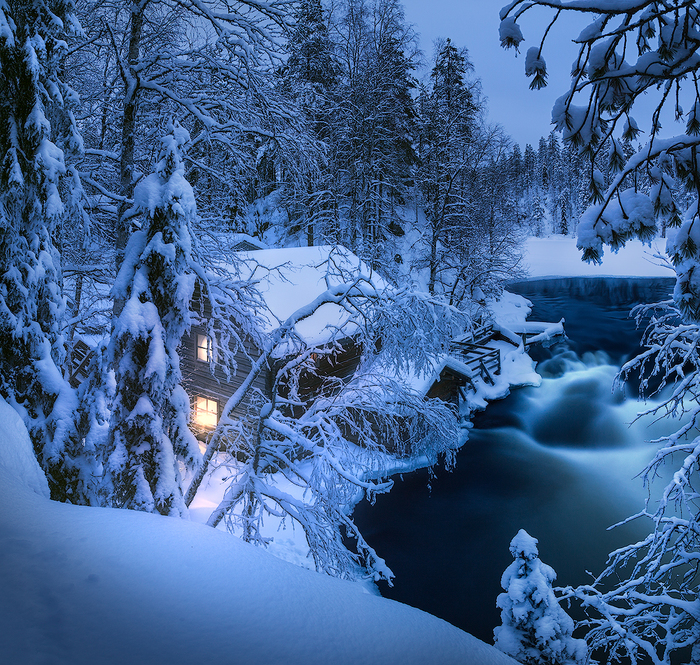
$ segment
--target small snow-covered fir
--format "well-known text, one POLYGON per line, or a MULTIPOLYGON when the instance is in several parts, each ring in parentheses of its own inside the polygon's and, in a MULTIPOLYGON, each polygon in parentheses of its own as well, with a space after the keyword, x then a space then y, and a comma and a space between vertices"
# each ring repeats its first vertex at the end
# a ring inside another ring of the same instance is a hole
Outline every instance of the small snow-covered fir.
POLYGON ((521 529, 511 541, 509 549, 515 561, 505 570, 500 583, 505 592, 498 596, 497 605, 501 610, 502 625, 494 630, 495 646, 525 665, 581 665, 586 661, 587 649, 585 641, 572 638, 574 622, 560 606, 551 587, 557 575, 552 568, 540 561, 538 555, 537 540, 521 529))

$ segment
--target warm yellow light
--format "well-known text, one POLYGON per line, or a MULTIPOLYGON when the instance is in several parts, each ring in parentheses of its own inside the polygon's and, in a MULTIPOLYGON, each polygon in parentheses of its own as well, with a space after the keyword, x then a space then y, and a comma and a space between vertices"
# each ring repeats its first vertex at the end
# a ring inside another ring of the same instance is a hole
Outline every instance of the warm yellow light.
POLYGON ((197 396, 195 408, 195 422, 202 427, 208 428, 212 428, 216 427, 218 420, 218 404, 216 400, 212 400, 205 397, 197 396))
POLYGON ((198 361, 209 362, 212 356, 212 350, 211 339, 207 335, 201 334, 197 334, 197 341, 196 356, 198 361))

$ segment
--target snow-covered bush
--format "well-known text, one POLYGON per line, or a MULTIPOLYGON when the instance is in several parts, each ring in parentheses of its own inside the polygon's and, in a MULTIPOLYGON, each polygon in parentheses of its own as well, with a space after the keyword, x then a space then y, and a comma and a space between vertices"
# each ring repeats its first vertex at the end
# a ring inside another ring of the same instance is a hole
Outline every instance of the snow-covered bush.
POLYGON ((506 569, 500 582, 505 592, 498 596, 497 605, 501 610, 502 625, 494 630, 495 646, 502 651, 525 665, 577 665, 585 662, 587 650, 585 641, 571 637, 575 623, 560 606, 553 592, 552 583, 556 578, 556 572, 538 558, 537 540, 521 529, 510 543, 510 551, 515 561, 506 569))

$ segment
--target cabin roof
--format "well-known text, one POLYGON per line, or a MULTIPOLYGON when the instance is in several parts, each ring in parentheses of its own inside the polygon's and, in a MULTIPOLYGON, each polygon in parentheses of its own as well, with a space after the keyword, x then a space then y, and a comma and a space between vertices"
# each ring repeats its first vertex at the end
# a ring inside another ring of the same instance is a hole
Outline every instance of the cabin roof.
POLYGON ((230 240, 235 251, 255 251, 264 249, 268 249, 268 245, 256 238, 243 233, 239 233, 232 235, 230 240))
MULTIPOLYGON (((235 253, 239 262, 237 269, 242 279, 251 277, 257 281, 257 288, 268 310, 263 316, 267 333, 271 331, 293 314, 313 301, 329 287, 349 282, 361 275, 367 275, 376 289, 380 291, 390 288, 389 284, 348 249, 340 245, 334 246, 322 246, 270 249, 235 253)), ((298 324, 297 331, 306 344, 323 344, 334 339, 351 336, 358 327, 351 321, 352 315, 343 307, 333 304, 325 304, 298 324)))

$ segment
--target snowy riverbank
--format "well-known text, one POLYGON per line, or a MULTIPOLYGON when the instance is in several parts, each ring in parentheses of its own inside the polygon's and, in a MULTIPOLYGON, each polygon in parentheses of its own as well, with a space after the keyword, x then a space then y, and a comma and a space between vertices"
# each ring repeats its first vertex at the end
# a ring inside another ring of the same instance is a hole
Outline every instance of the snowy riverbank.
MULTIPOLYGON (((7 665, 114 665, 126 662, 177 665, 205 661, 253 665, 297 665, 358 663, 411 664, 438 662, 483 665, 514 662, 491 647, 444 622, 418 610, 367 593, 361 585, 333 579, 282 561, 225 533, 192 522, 127 511, 72 506, 49 501, 46 481, 34 458, 27 435, 14 411, 0 400, 0 499, 4 508, 0 516, 0 650, 7 665)), ((617 254, 606 255, 602 267, 583 265, 574 238, 554 237, 528 240, 527 257, 531 277, 590 275, 671 276, 670 272, 654 263, 649 250, 633 243, 617 254)), ((531 360, 509 348, 504 358, 502 379, 480 397, 491 399, 508 390, 510 385, 537 380, 531 360)), ((508 294, 494 310, 500 323, 525 319, 528 301, 508 294)))
POLYGON ((555 235, 543 238, 528 238, 525 243, 524 266, 530 278, 569 277, 603 277, 607 276, 626 277, 675 277, 672 268, 664 262, 666 240, 660 238, 652 241, 651 245, 643 245, 639 240, 631 240, 616 253, 606 249, 601 265, 588 264, 581 260, 581 252, 576 246, 576 237, 555 235))

